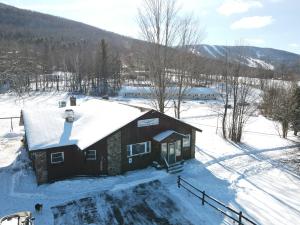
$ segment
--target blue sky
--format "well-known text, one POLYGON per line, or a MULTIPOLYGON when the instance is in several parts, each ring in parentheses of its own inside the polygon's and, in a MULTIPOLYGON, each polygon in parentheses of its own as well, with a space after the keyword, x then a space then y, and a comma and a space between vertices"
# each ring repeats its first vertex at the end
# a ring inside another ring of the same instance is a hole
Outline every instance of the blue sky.
MULTIPOLYGON (((188 13, 192 12, 199 20, 201 25, 205 30, 205 35, 202 43, 225 45, 233 45, 237 42, 260 47, 270 47, 290 51, 300 54, 300 31, 299 27, 300 15, 300 0, 177 0, 183 12, 188 13)), ((42 1, 32 0, 4 0, 1 2, 12 5, 17 7, 29 9, 46 13, 71 19, 89 24, 100 28, 136 38, 140 38, 138 26, 136 22, 137 8, 142 4, 142 0, 46 0, 42 1)))

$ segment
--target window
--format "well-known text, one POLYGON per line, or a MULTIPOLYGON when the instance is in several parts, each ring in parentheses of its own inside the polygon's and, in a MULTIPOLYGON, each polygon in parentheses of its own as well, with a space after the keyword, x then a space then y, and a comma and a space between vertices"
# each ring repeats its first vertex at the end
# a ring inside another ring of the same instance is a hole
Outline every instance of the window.
POLYGON ((96 150, 87 150, 86 155, 86 160, 96 160, 96 150))
POLYGON ((167 156, 167 143, 162 143, 161 146, 161 157, 164 158, 167 156))
POLYGON ((62 152, 58 152, 54 153, 51 153, 51 164, 55 164, 62 163, 64 160, 64 153, 62 152))
POLYGON ((179 140, 177 141, 176 142, 175 148, 176 152, 176 156, 181 156, 181 141, 179 140))
POLYGON ((133 156, 138 155, 149 153, 151 152, 151 143, 150 141, 148 142, 144 142, 135 144, 127 145, 127 156, 129 157, 133 156))
POLYGON ((190 147, 190 134, 186 135, 182 140, 183 140, 183 147, 190 147))

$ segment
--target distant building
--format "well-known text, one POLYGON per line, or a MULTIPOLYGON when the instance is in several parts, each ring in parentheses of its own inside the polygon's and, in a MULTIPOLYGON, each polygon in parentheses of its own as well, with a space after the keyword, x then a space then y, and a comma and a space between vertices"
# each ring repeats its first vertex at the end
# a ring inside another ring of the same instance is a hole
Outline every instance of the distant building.
MULTIPOLYGON (((220 95, 214 88, 198 87, 188 88, 184 93, 183 98, 187 100, 217 100, 220 95)), ((143 87, 127 86, 123 86, 119 92, 119 96, 127 98, 151 98, 153 95, 153 91, 151 87, 147 87, 147 86, 143 87)), ((175 93, 175 97, 177 92, 178 94, 178 88, 176 87, 171 87, 173 88, 169 88, 166 90, 170 93, 175 93)))
POLYGON ((1 81, 0 79, 0 93, 2 93, 7 92, 10 88, 10 82, 7 80, 1 81))
POLYGON ((62 108, 24 109, 22 115, 24 120, 25 136, 25 141, 36 175, 38 184, 80 175, 89 175, 93 176, 104 175, 114 175, 121 174, 127 171, 147 167, 155 161, 162 165, 172 165, 179 161, 194 158, 195 150, 195 133, 202 130, 156 111, 137 108, 103 100, 90 100, 77 106, 62 108))
POLYGON ((212 88, 200 87, 194 87, 189 89, 188 89, 184 95, 185 100, 186 99, 199 100, 215 100, 219 98, 220 96, 220 95, 216 90, 212 88))

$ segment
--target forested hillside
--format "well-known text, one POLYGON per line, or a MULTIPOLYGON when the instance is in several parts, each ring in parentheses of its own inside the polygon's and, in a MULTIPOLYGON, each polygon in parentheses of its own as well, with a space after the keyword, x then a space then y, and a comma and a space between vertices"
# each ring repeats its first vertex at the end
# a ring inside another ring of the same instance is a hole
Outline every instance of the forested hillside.
MULTIPOLYGON (((145 62, 150 59, 147 54, 147 49, 152 48, 153 44, 127 37, 78 22, 58 17, 10 6, 0 3, 0 92, 4 84, 9 84, 10 89, 20 94, 25 91, 34 90, 61 90, 99 94, 110 87, 112 93, 118 89, 125 78, 135 80, 142 74, 135 71, 145 71, 142 75, 146 80, 148 67, 145 62)), ((203 52, 197 52, 190 51, 189 56, 194 63, 189 68, 189 75, 195 80, 203 80, 203 86, 212 81, 212 76, 222 74, 224 70, 225 57, 213 57, 203 52)), ((271 68, 252 66, 245 63, 240 64, 244 69, 243 76, 262 77, 268 78, 273 77, 288 78, 295 75, 295 71, 285 67, 278 71, 271 68)), ((168 51, 174 61, 170 61, 168 67, 173 69, 178 66, 178 48, 171 48, 168 51)), ((290 60, 283 58, 283 63, 290 60)), ((228 63, 236 62, 233 60, 228 63)))
MULTIPOLYGON (((30 90, 47 90, 55 88, 57 90, 63 88, 68 91, 91 92, 95 93, 99 92, 100 86, 109 82, 114 89, 119 87, 121 83, 120 73, 135 80, 137 75, 134 71, 141 70, 147 70, 144 65, 145 57, 144 53, 146 48, 151 47, 148 43, 106 31, 81 23, 62 18, 22 9, 6 5, 0 3, 0 73, 0 83, 5 81, 10 83, 10 88, 19 93, 30 90), (62 75, 49 75, 56 71, 60 71, 66 73, 62 75)), ((197 74, 209 73, 208 74, 218 73, 215 65, 219 63, 218 61, 209 59, 204 57, 195 56, 196 60, 199 60, 197 74)))
POLYGON ((96 87, 100 82, 104 75, 110 77, 119 77, 121 69, 121 58, 124 58, 131 50, 134 44, 140 45, 141 41, 136 40, 103 30, 81 23, 61 18, 27 10, 20 9, 0 3, 0 65, 1 75, 0 83, 5 81, 10 83, 10 87, 19 92, 27 91, 27 89, 31 89, 30 83, 34 82, 36 90, 49 88, 49 83, 55 82, 58 90, 62 79, 67 80, 69 91, 82 91, 87 86, 81 84, 84 79, 88 85, 96 87), (77 75, 69 77, 48 76, 55 71, 69 72, 77 75))
POLYGON ((126 48, 130 47, 133 42, 138 42, 137 40, 117 34, 97 28, 78 22, 58 17, 36 12, 28 10, 24 10, 0 3, 0 37, 4 39, 30 41, 39 41, 46 38, 53 41, 66 42, 74 42, 83 41, 83 40, 95 43, 102 39, 110 40, 110 44, 116 47, 126 48))

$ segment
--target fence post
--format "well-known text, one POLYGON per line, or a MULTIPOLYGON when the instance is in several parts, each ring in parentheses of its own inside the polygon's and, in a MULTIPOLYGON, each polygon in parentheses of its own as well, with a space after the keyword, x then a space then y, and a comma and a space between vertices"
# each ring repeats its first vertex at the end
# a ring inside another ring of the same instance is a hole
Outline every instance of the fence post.
POLYGON ((11 116, 11 133, 13 131, 13 127, 12 118, 11 116))
POLYGON ((181 179, 179 174, 177 181, 178 188, 180 188, 180 179, 181 179))
POLYGON ((202 205, 206 204, 205 203, 205 191, 203 191, 202 194, 202 205))
POLYGON ((242 211, 240 211, 239 214, 239 225, 242 225, 242 211))

